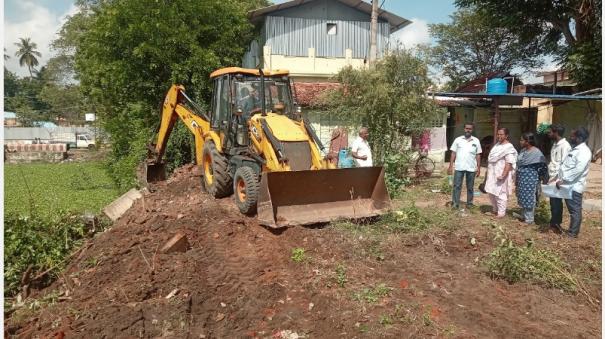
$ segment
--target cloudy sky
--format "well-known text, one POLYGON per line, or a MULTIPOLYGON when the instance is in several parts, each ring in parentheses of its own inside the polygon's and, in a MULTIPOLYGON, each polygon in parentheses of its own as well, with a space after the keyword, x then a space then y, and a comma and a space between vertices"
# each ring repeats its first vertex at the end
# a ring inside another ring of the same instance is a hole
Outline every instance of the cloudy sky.
MULTIPOLYGON (((74 5, 72 0, 4 0, 4 45, 10 58, 5 63, 6 67, 20 76, 29 75, 26 67, 20 67, 17 59, 14 55, 17 49, 15 43, 22 37, 30 37, 37 45, 38 49, 42 54, 39 67, 44 65, 55 54, 50 48, 51 41, 55 39, 58 31, 69 15, 73 15, 77 9, 74 5)), ((394 33, 390 39, 400 41, 405 47, 412 47, 417 44, 432 42, 428 32, 428 24, 435 23, 446 23, 450 21, 449 15, 456 9, 452 0, 427 0, 417 1, 385 0, 380 2, 386 10, 412 21, 412 24, 394 33)), ((285 0, 277 0, 276 3, 285 2, 285 0)))

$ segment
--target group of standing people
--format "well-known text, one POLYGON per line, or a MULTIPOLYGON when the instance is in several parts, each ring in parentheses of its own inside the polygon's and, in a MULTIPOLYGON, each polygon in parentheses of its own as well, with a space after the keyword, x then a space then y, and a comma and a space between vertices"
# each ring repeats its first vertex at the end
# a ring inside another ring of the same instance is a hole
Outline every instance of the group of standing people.
MULTIPOLYGON (((536 145, 535 135, 529 131, 520 137, 520 148, 518 152, 509 140, 509 129, 502 127, 497 130, 496 143, 491 149, 487 161, 487 171, 484 182, 480 185, 480 189, 489 196, 492 207, 491 214, 499 218, 505 217, 509 197, 515 188, 518 203, 523 212, 519 219, 528 224, 533 224, 539 193, 540 183, 555 185, 559 190, 564 186, 572 191, 571 197, 564 199, 570 214, 570 228, 564 233, 571 237, 578 237, 582 216, 582 196, 586 183, 586 179, 592 154, 586 143, 589 134, 585 127, 579 127, 571 131, 569 143, 564 137, 565 127, 555 124, 550 127, 549 136, 553 141, 550 160, 547 166, 545 157, 536 145)), ((455 139, 450 149, 452 154, 447 174, 454 174, 452 200, 452 208, 459 209, 460 197, 463 179, 466 178, 467 194, 467 208, 473 207, 474 181, 480 174, 481 145, 478 139, 472 135, 474 123, 466 123, 464 127, 464 135, 455 139)), ((562 224, 562 198, 550 198, 551 218, 549 227, 542 228, 543 232, 551 229, 557 233, 563 233, 562 224)))

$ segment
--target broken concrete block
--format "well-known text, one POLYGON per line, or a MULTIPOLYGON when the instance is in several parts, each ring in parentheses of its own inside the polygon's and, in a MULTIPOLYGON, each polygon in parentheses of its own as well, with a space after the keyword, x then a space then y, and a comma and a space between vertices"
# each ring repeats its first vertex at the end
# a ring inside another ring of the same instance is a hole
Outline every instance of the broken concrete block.
POLYGON ((119 218, 133 205, 134 201, 142 197, 141 193, 137 189, 132 189, 115 200, 113 202, 103 209, 104 214, 108 216, 112 221, 116 221, 119 218))
POLYGON ((179 232, 173 237, 162 247, 161 252, 162 253, 182 252, 186 252, 189 247, 188 239, 185 234, 179 232))

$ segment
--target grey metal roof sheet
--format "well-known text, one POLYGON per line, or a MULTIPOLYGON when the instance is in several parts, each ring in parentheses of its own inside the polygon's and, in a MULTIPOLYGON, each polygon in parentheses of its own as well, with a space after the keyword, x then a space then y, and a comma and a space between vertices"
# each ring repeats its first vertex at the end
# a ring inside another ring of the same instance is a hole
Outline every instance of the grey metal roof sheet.
MULTIPOLYGON (((316 0, 293 0, 270 6, 251 11, 248 14, 252 22, 258 22, 265 16, 273 12, 301 5, 316 0)), ((390 29, 390 34, 412 23, 410 20, 401 17, 395 14, 379 8, 379 17, 389 23, 390 29)), ((336 0, 348 6, 369 14, 371 14, 372 9, 372 5, 362 0, 336 0)))

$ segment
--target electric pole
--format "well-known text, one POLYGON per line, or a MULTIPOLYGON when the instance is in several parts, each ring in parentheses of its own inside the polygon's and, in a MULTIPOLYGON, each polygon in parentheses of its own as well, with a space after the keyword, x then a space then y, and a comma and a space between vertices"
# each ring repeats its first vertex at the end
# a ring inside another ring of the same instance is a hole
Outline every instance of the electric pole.
POLYGON ((370 50, 369 63, 370 67, 374 66, 377 58, 377 30, 378 8, 378 0, 372 0, 371 24, 370 41, 370 50))

